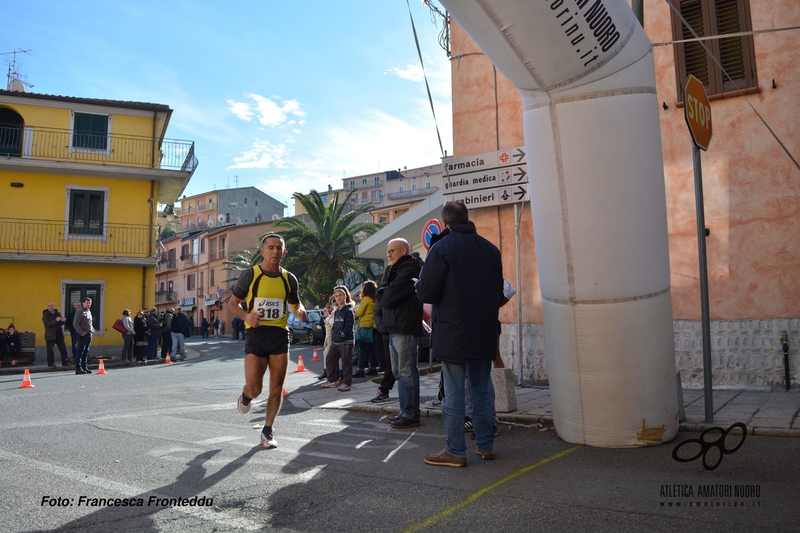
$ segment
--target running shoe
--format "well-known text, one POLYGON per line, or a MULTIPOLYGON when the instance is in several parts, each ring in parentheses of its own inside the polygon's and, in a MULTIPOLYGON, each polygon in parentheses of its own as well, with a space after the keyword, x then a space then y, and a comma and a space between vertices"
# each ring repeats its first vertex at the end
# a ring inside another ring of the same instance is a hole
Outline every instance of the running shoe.
POLYGON ((237 407, 238 411, 242 414, 246 414, 250 411, 251 407, 252 400, 246 404, 244 402, 244 397, 243 393, 237 398, 237 407))
POLYGON ((274 437, 274 432, 268 432, 261 431, 261 444, 263 448, 268 449, 277 448, 278 444, 274 437))

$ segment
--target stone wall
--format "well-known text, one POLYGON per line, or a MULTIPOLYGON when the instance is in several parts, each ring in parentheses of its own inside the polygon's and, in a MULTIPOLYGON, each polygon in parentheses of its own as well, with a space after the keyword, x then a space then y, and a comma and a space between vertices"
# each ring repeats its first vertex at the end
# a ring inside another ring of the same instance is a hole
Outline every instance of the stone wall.
MULTIPOLYGON (((759 390, 785 389, 785 377, 782 344, 779 336, 785 331, 789 338, 789 361, 791 384, 796 387, 800 362, 800 318, 786 319, 712 321, 710 325, 713 377, 714 389, 736 389, 759 390)), ((680 374, 684 388, 700 390, 703 386, 703 361, 701 327, 700 321, 674 320, 676 367, 680 374)), ((544 329, 542 324, 522 324, 522 385, 548 385, 547 364, 544 341, 544 329)), ((519 375, 517 367, 517 324, 503 324, 500 342, 500 350, 506 367, 511 368, 519 375)))

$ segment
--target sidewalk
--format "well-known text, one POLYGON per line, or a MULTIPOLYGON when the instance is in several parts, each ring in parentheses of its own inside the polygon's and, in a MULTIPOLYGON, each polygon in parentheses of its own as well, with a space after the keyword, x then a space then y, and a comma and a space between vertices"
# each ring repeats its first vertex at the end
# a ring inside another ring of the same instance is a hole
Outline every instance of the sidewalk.
MULTIPOLYGON (((700 432, 711 427, 727 427, 736 422, 743 422, 748 428, 751 435, 778 436, 800 438, 800 394, 798 390, 776 391, 715 390, 712 397, 715 411, 713 424, 705 424, 704 394, 702 390, 683 390, 686 420, 679 425, 682 431, 700 432)), ((392 401, 375 405, 370 401, 376 394, 377 384, 371 380, 355 379, 350 392, 342 393, 334 389, 320 389, 318 385, 306 386, 291 393, 286 400, 301 408, 341 409, 374 412, 399 412, 396 387, 390 393, 392 401)), ((500 422, 534 425, 552 426, 553 422, 551 400, 549 387, 516 387, 517 410, 509 413, 496 413, 500 422)), ((420 395, 422 403, 437 397, 440 373, 436 372, 420 376, 420 395)), ((430 410, 421 405, 422 417, 441 416, 441 409, 430 410)))
MULTIPOLYGON (((800 438, 800 392, 796 388, 789 391, 713 390, 714 421, 711 425, 705 422, 704 391, 696 389, 683 389, 683 396, 686 418, 679 426, 682 431, 702 432, 710 427, 726 428, 736 422, 742 422, 747 426, 751 435, 775 436, 800 438)), ((375 404, 370 401, 376 395, 377 385, 372 379, 354 379, 350 392, 342 393, 334 389, 319 389, 319 381, 290 392, 290 396, 286 400, 301 408, 340 409, 371 412, 399 412, 396 387, 390 392, 391 402, 375 404)), ((516 387, 517 410, 509 413, 497 413, 497 418, 501 422, 529 425, 553 426, 550 390, 547 386, 516 387)), ((54 369, 48 368, 46 363, 39 362, 31 365, 3 365, 0 369, 0 376, 19 375, 20 379, 26 367, 32 374, 43 372, 75 372, 73 367, 62 369, 59 362, 54 369)), ((421 368, 420 387, 421 403, 436 398, 438 393, 439 375, 437 364, 433 373, 428 373, 427 367, 421 368)), ((441 409, 428 410, 422 404, 422 417, 441 416, 441 409)), ((199 352, 187 346, 187 361, 199 357, 199 352)), ((128 365, 111 361, 103 363, 107 369, 128 365)), ((92 369, 97 369, 98 363, 88 365, 92 369)), ((160 359, 149 364, 164 364, 160 359)), ((289 364, 292 373, 294 363, 289 364)))

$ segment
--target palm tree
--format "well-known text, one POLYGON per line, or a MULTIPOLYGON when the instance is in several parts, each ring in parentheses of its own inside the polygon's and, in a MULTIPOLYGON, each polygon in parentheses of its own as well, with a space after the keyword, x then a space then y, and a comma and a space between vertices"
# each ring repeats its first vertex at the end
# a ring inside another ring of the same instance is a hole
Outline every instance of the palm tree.
POLYGON ((288 253, 285 267, 299 277, 307 294, 321 304, 326 302, 338 280, 345 279, 348 271, 355 271, 365 279, 373 277, 371 261, 356 258, 357 245, 366 238, 379 230, 381 226, 372 222, 355 222, 359 216, 369 211, 369 206, 363 206, 348 213, 344 213, 344 207, 357 190, 352 190, 341 203, 337 194, 327 206, 318 192, 313 190, 307 195, 296 193, 292 197, 303 205, 311 221, 311 225, 297 217, 281 219, 275 223, 275 227, 289 228, 283 234, 287 243, 288 253))

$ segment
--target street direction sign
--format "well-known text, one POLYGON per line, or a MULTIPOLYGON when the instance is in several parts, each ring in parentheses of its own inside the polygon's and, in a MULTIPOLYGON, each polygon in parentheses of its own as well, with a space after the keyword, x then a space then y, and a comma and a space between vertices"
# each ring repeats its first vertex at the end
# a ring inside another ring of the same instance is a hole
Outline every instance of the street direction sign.
POLYGON ((528 171, 524 147, 515 148, 445 160, 449 181, 445 178, 444 190, 445 201, 462 201, 470 207, 483 207, 521 202, 529 200, 528 191, 528 171))
POLYGON ((425 249, 429 251, 433 235, 436 235, 442 233, 442 227, 440 223, 437 219, 432 219, 425 223, 422 233, 422 242, 425 249))
POLYGON ((686 122, 693 140, 698 147, 705 151, 707 150, 712 136, 712 126, 710 106, 703 84, 699 79, 690 74, 687 79, 684 89, 684 113, 686 122))

